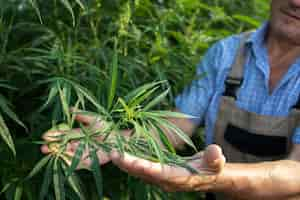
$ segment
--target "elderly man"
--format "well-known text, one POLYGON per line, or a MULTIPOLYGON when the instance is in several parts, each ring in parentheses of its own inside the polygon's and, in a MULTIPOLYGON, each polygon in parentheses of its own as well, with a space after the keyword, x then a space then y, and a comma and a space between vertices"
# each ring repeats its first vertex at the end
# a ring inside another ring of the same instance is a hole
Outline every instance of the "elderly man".
MULTIPOLYGON (((188 164, 203 171, 202 175, 192 174, 184 168, 169 166, 164 166, 126 154, 121 156, 115 151, 110 156, 112 161, 122 169, 133 175, 160 186, 167 191, 194 191, 213 192, 206 199, 224 199, 277 200, 300 199, 300 99, 298 103, 300 89, 300 48, 300 0, 272 0, 270 21, 254 32, 237 35, 222 40, 209 49, 196 71, 200 74, 206 72, 207 76, 200 80, 195 81, 176 98, 177 111, 200 117, 196 119, 169 119, 190 136, 201 122, 205 119, 206 131, 206 141, 208 145, 206 150, 195 155, 188 164)), ((179 147, 184 143, 170 133, 167 133, 175 146, 179 147)), ((93 120, 79 115, 77 119, 86 123, 93 120)), ((43 152, 47 152, 44 146, 43 152)))

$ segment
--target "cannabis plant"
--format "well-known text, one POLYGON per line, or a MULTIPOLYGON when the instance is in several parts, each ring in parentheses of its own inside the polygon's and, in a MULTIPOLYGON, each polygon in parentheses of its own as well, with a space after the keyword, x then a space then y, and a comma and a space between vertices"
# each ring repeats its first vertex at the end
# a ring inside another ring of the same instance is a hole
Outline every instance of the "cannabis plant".
MULTIPOLYGON (((16 155, 16 151, 14 145, 14 143, 9 130, 5 122, 3 115, 7 116, 8 117, 15 122, 21 126, 25 128, 25 126, 20 120, 17 115, 13 112, 11 103, 5 97, 5 96, 0 93, 0 135, 5 142, 9 147, 13 153, 15 155, 16 155)), ((2 90, 15 90, 17 89, 7 84, 7 81, 0 80, 0 88, 2 88, 2 90)))
MULTIPOLYGON (((64 131, 62 135, 56 137, 55 142, 47 143, 51 154, 44 158, 37 164, 28 177, 34 176, 43 166, 47 165, 44 180, 41 191, 40 198, 43 199, 48 192, 48 188, 50 184, 49 180, 53 177, 54 188, 56 199, 65 199, 64 190, 64 182, 67 180, 77 195, 83 199, 78 187, 74 182, 75 177, 73 175, 80 162, 84 151, 88 149, 89 157, 85 159, 91 159, 91 164, 90 169, 93 173, 99 197, 103 198, 103 192, 102 187, 103 182, 99 165, 100 161, 97 152, 99 149, 109 154, 111 150, 116 150, 121 153, 128 152, 136 156, 164 164, 176 165, 185 167, 195 173, 200 173, 186 164, 186 160, 176 154, 176 152, 165 133, 165 131, 171 131, 196 150, 196 148, 190 138, 172 123, 167 120, 167 118, 192 117, 183 114, 167 111, 160 111, 150 110, 166 97, 168 90, 156 96, 156 94, 161 82, 149 83, 134 90, 124 97, 119 97, 114 105, 108 104, 113 107, 109 111, 96 102, 96 100, 79 86, 69 81, 65 80, 65 84, 70 84, 70 87, 62 87, 61 83, 56 85, 55 93, 51 92, 51 97, 58 95, 63 109, 65 118, 68 123, 63 125, 58 125, 56 129, 64 131), (97 121, 86 127, 80 124, 80 132, 75 132, 70 129, 73 127, 74 118, 69 110, 69 105, 67 101, 68 92, 68 88, 73 88, 81 99, 78 99, 75 109, 76 111, 80 104, 85 105, 82 101, 87 100, 94 104, 100 113, 86 112, 81 112, 80 114, 99 116, 94 118, 105 122, 100 131, 93 128, 97 121), (69 167, 67 164, 70 159, 65 153, 67 148, 67 144, 75 140, 79 142, 79 144, 71 163, 69 167), (132 129, 132 133, 129 138, 120 133, 120 129, 128 128, 132 129), (102 138, 101 142, 98 138, 102 138)), ((114 100, 113 95, 108 95, 114 100)), ((58 82, 63 80, 57 80, 58 82)))

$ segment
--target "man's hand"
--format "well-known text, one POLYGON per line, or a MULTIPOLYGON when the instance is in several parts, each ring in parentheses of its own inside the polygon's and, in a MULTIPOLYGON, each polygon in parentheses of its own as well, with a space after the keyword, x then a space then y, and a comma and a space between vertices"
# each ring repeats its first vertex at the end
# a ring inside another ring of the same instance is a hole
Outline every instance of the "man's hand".
MULTIPOLYGON (((215 145, 209 145, 204 152, 195 155, 194 158, 188 164, 203 173, 200 174, 192 174, 186 169, 181 167, 165 165, 138 158, 128 154, 121 155, 117 152, 113 152, 109 155, 113 162, 123 170, 134 176, 139 177, 147 182, 155 184, 159 186, 163 189, 170 192, 179 191, 187 191, 220 192, 226 195, 227 199, 250 200, 293 200, 300 199, 300 179, 297 175, 300 169, 299 158, 294 156, 300 154, 294 153, 290 155, 295 160, 282 160, 266 162, 252 163, 225 163, 225 158, 219 146, 215 145)), ((293 152, 299 150, 299 145, 294 145, 293 152)))
POLYGON ((214 191, 218 190, 217 180, 219 175, 222 171, 224 167, 225 163, 225 158, 223 155, 220 147, 216 145, 211 145, 203 152, 194 155, 192 160, 187 162, 190 166, 198 170, 202 174, 193 174, 186 169, 178 166, 163 165, 146 160, 138 158, 128 154, 121 155, 117 152, 112 152, 110 156, 114 164, 115 164, 123 170, 134 176, 141 178, 147 182, 155 184, 159 186, 165 190, 170 192, 181 191, 214 191))
MULTIPOLYGON (((88 126, 93 130, 98 131, 96 130, 101 130, 105 125, 105 121, 101 120, 96 116, 94 116, 86 114, 76 114, 75 118, 78 122, 82 123, 87 126, 88 126)), ((66 163, 70 165, 75 154, 77 148, 79 144, 79 141, 72 141, 67 144, 66 152, 64 152, 65 157, 63 157, 66 162, 66 163)), ((64 134, 68 132, 78 132, 81 130, 79 129, 74 129, 71 131, 65 131, 59 130, 49 131, 45 133, 42 137, 45 141, 50 142, 58 142, 59 140, 57 136, 64 134)), ((89 157, 89 150, 85 149, 82 156, 78 169, 82 169, 83 168, 89 169, 90 165, 91 165, 91 161, 89 157)), ((110 160, 109 156, 104 152, 98 149, 97 154, 101 163, 100 164, 102 165, 108 163, 110 160)), ((41 147, 41 151, 46 154, 51 153, 52 151, 49 147, 48 145, 42 145, 41 147)), ((101 140, 101 138, 98 139, 101 140)))

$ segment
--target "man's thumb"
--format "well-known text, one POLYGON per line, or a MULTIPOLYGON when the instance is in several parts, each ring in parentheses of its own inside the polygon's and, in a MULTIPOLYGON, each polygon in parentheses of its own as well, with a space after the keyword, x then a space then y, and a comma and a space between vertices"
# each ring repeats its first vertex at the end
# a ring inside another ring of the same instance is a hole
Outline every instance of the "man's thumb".
POLYGON ((225 164, 226 160, 224 155, 223 155, 221 147, 217 145, 209 145, 206 149, 204 153, 204 158, 208 168, 212 169, 213 171, 220 172, 223 168, 225 164))

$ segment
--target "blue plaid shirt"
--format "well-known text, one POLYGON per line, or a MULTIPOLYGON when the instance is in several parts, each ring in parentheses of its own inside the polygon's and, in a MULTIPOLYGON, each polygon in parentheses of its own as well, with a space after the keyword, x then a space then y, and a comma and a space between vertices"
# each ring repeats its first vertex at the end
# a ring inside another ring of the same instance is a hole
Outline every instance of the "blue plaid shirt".
MULTIPOLYGON (((265 35, 269 25, 266 23, 251 35, 247 42, 247 48, 248 54, 245 65, 244 72, 244 81, 237 95, 237 99, 236 103, 239 108, 262 115, 281 116, 287 116, 292 108, 297 102, 300 91, 300 56, 289 69, 282 79, 270 94, 268 85, 270 76, 270 69, 268 59, 268 53, 264 41, 265 35)), ((198 125, 203 121, 205 122, 206 143, 210 145, 213 141, 214 125, 216 121, 220 98, 224 90, 224 82, 230 70, 230 68, 235 58, 241 35, 234 35, 214 44, 207 52, 203 58, 201 63, 197 66, 197 74, 207 73, 205 77, 198 80, 194 80, 190 86, 186 87, 182 93, 176 97, 175 102, 177 108, 182 112, 191 115, 198 117, 191 120, 198 125)), ((293 143, 300 144, 300 127, 295 130, 293 137, 293 143)))

